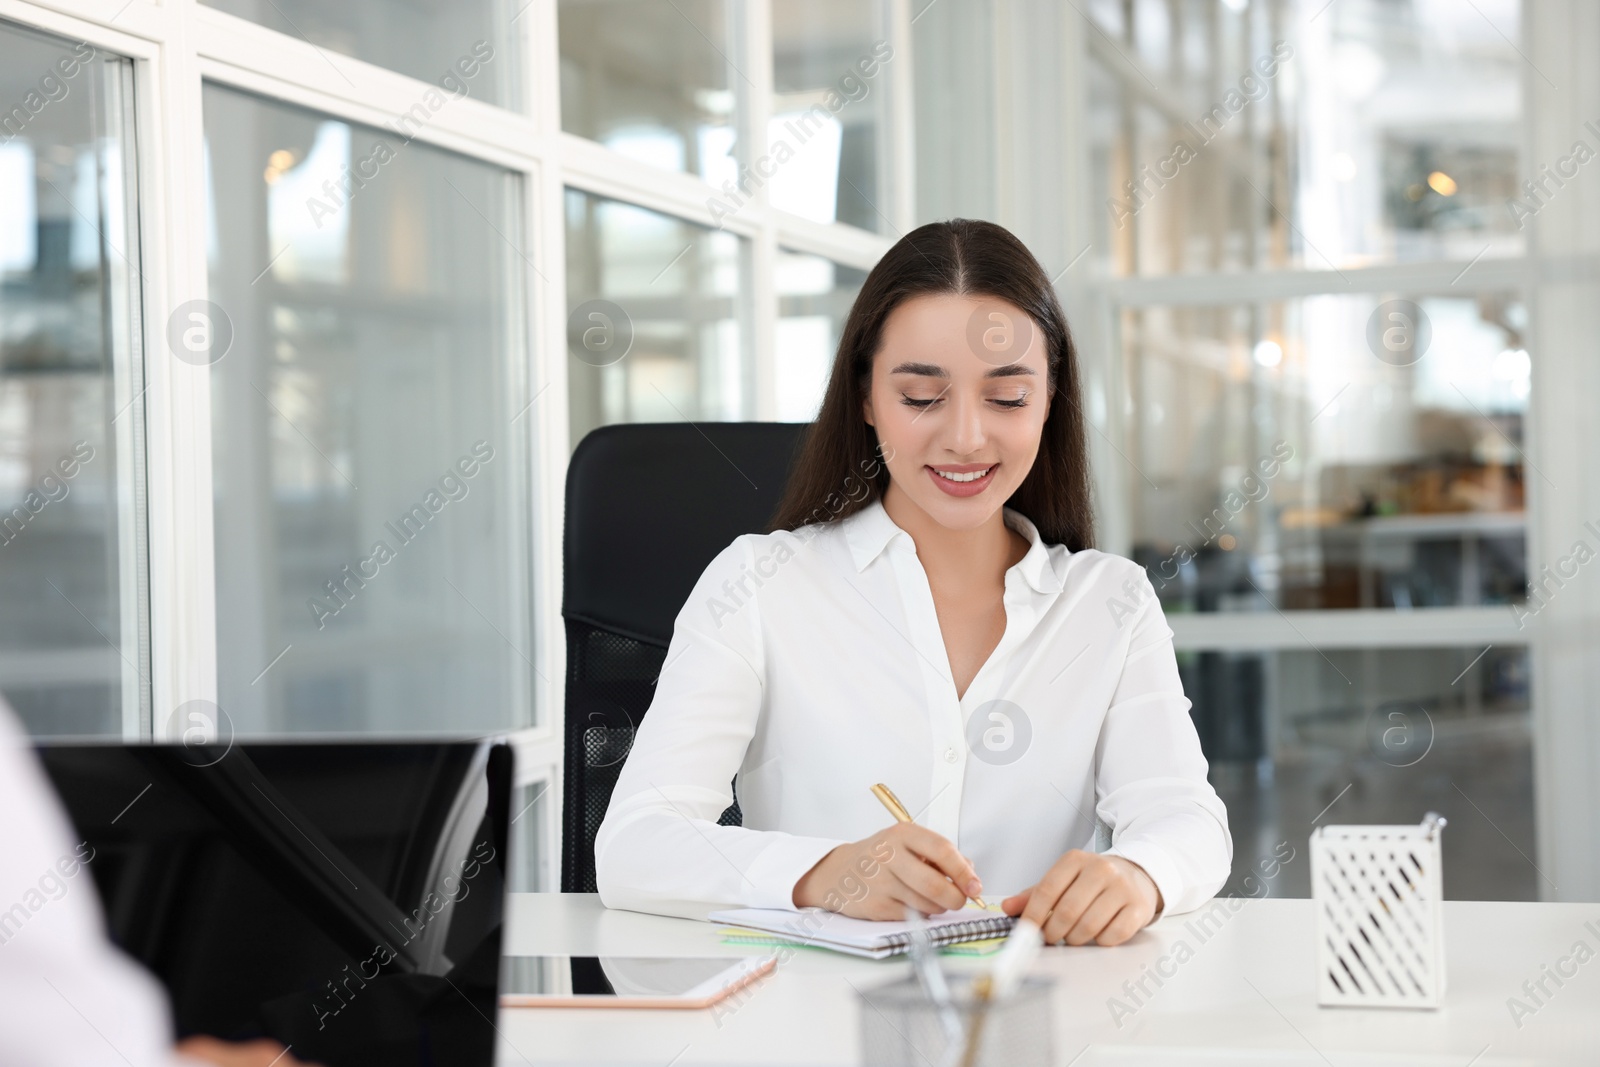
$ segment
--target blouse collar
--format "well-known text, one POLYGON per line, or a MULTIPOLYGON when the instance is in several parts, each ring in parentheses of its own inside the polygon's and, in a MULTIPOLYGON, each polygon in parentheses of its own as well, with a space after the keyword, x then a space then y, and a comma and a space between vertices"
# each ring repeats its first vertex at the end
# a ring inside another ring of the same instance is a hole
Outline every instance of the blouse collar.
MULTIPOLYGON (((896 524, 887 513, 880 498, 839 523, 858 571, 862 571, 898 537, 914 551, 914 543, 910 535, 896 524)), ((1059 592, 1064 586, 1052 563, 1049 547, 1042 540, 1035 524, 1024 515, 1009 507, 1003 507, 1003 518, 1007 525, 1028 539, 1029 547, 1025 555, 1012 569, 1018 571, 1033 589, 1041 593, 1059 592)))

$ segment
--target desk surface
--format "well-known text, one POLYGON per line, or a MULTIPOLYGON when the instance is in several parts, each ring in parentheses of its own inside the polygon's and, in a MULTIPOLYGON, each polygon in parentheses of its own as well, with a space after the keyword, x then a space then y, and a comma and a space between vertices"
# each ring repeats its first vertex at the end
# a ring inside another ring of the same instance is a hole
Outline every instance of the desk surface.
MULTIPOLYGON (((1315 1002, 1311 900, 1232 900, 1216 901, 1195 913, 1162 919, 1117 949, 1047 947, 1033 973, 1056 979, 1056 1049, 1062 1065, 1271 1065, 1275 1067, 1351 1067, 1382 1064, 1472 1067, 1543 1064, 1600 1065, 1600 904, 1446 902, 1446 1003, 1439 1011, 1319 1009, 1315 1002), (1157 966, 1170 974, 1133 1013, 1114 1020, 1108 1001, 1114 994, 1131 1006, 1121 987, 1157 966), (1522 989, 1559 965, 1572 974, 1559 988, 1549 977, 1538 1005, 1522 989), (1507 1001, 1515 996, 1532 1011, 1515 1018, 1507 1001), (1220 904, 1207 933, 1194 920, 1220 904), (1181 964, 1174 962, 1182 941, 1190 948, 1181 964)), ((905 960, 870 961, 804 948, 730 1010, 676 1011, 517 1009, 500 1012, 501 1065, 587 1063, 657 1067, 726 1064, 838 1065, 859 1063, 857 990, 901 977, 910 971, 905 960)), ((513 894, 508 909, 507 953, 638 956, 747 955, 763 949, 723 944, 715 927, 695 921, 608 910, 591 894, 513 894)), ((945 957, 950 970, 983 966, 981 959, 945 957)))

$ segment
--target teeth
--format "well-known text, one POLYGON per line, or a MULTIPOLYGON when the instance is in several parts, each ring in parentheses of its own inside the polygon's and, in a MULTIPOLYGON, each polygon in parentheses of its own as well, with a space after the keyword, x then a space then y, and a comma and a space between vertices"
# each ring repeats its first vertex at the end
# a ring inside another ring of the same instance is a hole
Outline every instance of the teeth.
POLYGON ((992 467, 978 471, 963 473, 948 472, 935 469, 935 473, 947 480, 955 482, 969 482, 978 480, 987 475, 992 467))

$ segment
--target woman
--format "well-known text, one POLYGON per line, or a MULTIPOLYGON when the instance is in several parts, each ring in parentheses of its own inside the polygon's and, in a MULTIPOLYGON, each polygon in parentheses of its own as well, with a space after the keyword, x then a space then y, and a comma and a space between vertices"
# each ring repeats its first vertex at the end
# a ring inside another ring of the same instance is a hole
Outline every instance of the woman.
POLYGON ((664 669, 596 839, 597 882, 607 906, 701 917, 713 906, 824 907, 862 918, 902 918, 906 905, 934 914, 984 892, 1042 926, 1047 942, 1120 944, 1160 914, 1191 910, 1215 894, 1229 872, 1232 850, 1224 806, 1209 785, 1165 620, 1142 568, 1094 549, 1079 375, 1066 320, 1043 268, 1011 233, 992 223, 955 220, 923 226, 899 241, 869 274, 847 320, 821 411, 808 433, 771 533, 739 537, 709 565, 677 618, 664 669), (869 789, 886 782, 915 816, 915 824, 894 824, 869 789), (743 826, 718 826, 735 778, 743 826), (1089 852, 1100 830, 1110 846, 1089 852))

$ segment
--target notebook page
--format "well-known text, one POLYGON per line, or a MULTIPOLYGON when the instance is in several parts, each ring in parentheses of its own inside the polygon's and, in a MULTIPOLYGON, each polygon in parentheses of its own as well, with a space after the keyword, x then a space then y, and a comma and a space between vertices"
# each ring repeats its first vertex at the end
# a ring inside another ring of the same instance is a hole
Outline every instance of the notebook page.
MULTIPOLYGON (((867 948, 891 945, 903 942, 913 928, 906 921, 881 921, 853 918, 819 908, 800 913, 778 909, 732 909, 710 913, 709 919, 713 922, 776 933, 800 940, 812 939, 867 948)), ((925 926, 935 935, 940 928, 977 921, 995 920, 1000 929, 1007 919, 1002 913, 970 906, 959 910, 948 911, 929 917, 925 926)))

